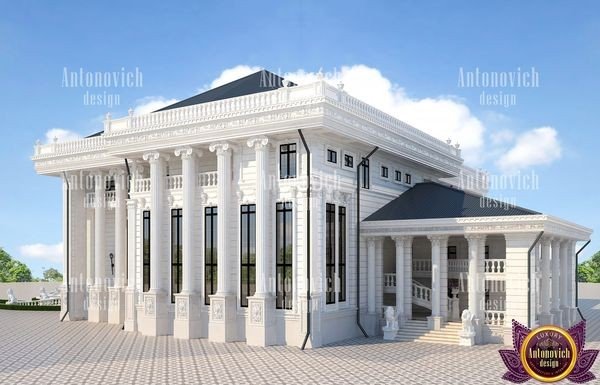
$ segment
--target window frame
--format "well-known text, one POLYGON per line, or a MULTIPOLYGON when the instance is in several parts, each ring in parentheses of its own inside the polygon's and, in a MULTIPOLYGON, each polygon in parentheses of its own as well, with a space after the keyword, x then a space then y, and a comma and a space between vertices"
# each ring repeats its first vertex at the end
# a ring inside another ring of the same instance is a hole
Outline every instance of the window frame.
POLYGON ((280 142, 278 152, 278 165, 279 179, 282 180, 293 179, 297 178, 298 172, 298 154, 299 148, 298 143, 294 141, 289 142, 281 143, 280 142), (283 162, 282 162, 285 156, 287 168, 285 176, 282 172, 283 170, 283 162), (290 159, 293 159, 293 175, 290 174, 291 168, 290 163, 290 159), (294 146, 293 150, 288 149, 290 146, 294 146), (283 149, 284 145, 287 147, 284 153, 283 149))
POLYGON ((171 303, 175 303, 175 294, 180 293, 182 288, 183 274, 183 256, 182 233, 182 208, 173 208, 171 211, 171 275, 170 273, 171 281, 171 303), (177 239, 174 245, 174 224, 176 227, 175 231, 177 239), (174 251, 177 247, 177 260, 174 259, 174 251), (176 269, 175 274, 176 279, 174 279, 174 268, 176 269))
POLYGON ((338 302, 346 302, 347 292, 346 278, 347 274, 347 210, 345 206, 338 206, 337 214, 338 228, 338 243, 337 270, 339 281, 338 302))
POLYGON ((248 297, 253 296, 256 291, 256 204, 242 204, 240 207, 240 307, 248 307, 248 297), (250 254, 252 249, 252 242, 250 242, 252 230, 254 230, 253 234, 254 256, 254 262, 251 262, 250 254), (246 269, 246 292, 244 290, 243 272, 245 267, 246 269), (252 272, 252 268, 254 272, 253 276, 254 288, 254 292, 251 292, 252 272), (246 262, 244 262, 244 250, 247 253, 246 262), (250 221, 253 217, 253 226, 250 226, 250 221), (244 218, 247 218, 246 226, 244 226, 244 218), (244 244, 244 235, 246 235, 246 244, 244 244))
POLYGON ((395 181, 401 183, 402 183, 402 171, 399 170, 395 170, 395 181))
POLYGON ((340 161, 342 168, 349 170, 354 170, 354 166, 356 158, 355 154, 351 152, 345 152, 347 151, 343 152, 343 158, 341 162, 340 161), (350 157, 352 161, 352 165, 351 166, 347 166, 346 163, 346 157, 350 157))
POLYGON ((151 278, 151 210, 143 210, 142 215, 142 292, 147 292, 150 290, 151 286, 150 282, 151 278))
POLYGON ((326 300, 326 304, 334 304, 336 301, 336 287, 335 283, 337 275, 336 262, 336 245, 337 241, 336 236, 336 204, 326 203, 325 212, 325 273, 325 280, 326 290, 325 294, 326 300))
POLYGON ((385 165, 381 165, 380 168, 380 176, 385 179, 389 179, 389 168, 386 166, 385 165))
POLYGON ((293 212, 294 208, 292 202, 276 202, 275 235, 275 264, 276 286, 276 309, 287 310, 292 310, 293 306, 293 257, 294 253, 293 234, 294 229, 293 212), (282 276, 286 276, 289 271, 289 291, 287 285, 286 278, 283 278, 283 285, 281 285, 281 277, 279 273, 280 267, 282 270, 282 276), (283 218, 281 234, 279 230, 280 224, 280 212, 283 218), (280 260, 280 245, 282 245, 284 250, 282 258, 280 260), (289 261, 286 249, 291 246, 289 261), (289 243, 286 235, 288 230, 290 236, 289 243), (282 234, 283 239, 279 239, 282 234), (282 296, 281 301, 280 305, 280 296, 282 296))
POLYGON ((458 259, 457 250, 457 246, 455 245, 448 245, 447 248, 447 259, 458 259), (455 257, 450 257, 453 256, 455 257))
POLYGON ((362 157, 360 162, 359 162, 361 169, 360 182, 361 188, 366 189, 370 189, 370 159, 368 159, 364 157, 362 157))
POLYGON ((204 290, 204 305, 210 305, 210 295, 216 294, 218 271, 218 252, 217 248, 218 242, 218 223, 214 223, 218 220, 218 206, 208 206, 204 208, 204 290), (210 241, 211 247, 209 256, 208 249, 208 235, 209 223, 210 225, 210 241), (210 273, 210 282, 207 278, 210 273), (210 283, 210 290, 208 290, 209 284, 210 283))
POLYGON ((327 147, 326 150, 326 162, 332 165, 338 165, 338 150, 330 147, 327 147), (333 160, 331 160, 331 154, 333 154, 333 160))
POLYGON ((412 175, 408 173, 403 174, 405 175, 405 183, 409 185, 413 184, 412 183, 412 175))

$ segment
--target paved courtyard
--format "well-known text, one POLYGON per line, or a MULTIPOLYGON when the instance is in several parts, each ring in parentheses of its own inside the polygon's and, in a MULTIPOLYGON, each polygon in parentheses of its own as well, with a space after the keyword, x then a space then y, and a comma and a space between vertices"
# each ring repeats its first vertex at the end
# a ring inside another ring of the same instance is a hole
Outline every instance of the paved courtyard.
MULTIPOLYGON (((58 322, 58 313, 6 311, 0 311, 0 384, 131 384, 252 383, 319 384, 342 383, 461 384, 502 384, 501 376, 505 370, 497 351, 499 345, 478 346, 473 348, 423 343, 385 342, 378 338, 348 340, 342 343, 304 352, 297 348, 289 347, 253 348, 241 343, 215 344, 202 340, 183 341, 168 337, 147 337, 121 331, 119 327, 106 324, 92 324, 85 322, 58 322)), ((581 300, 580 304, 588 321, 588 348, 600 348, 600 300, 581 300)), ((600 376, 600 362, 596 362, 592 371, 600 376)))

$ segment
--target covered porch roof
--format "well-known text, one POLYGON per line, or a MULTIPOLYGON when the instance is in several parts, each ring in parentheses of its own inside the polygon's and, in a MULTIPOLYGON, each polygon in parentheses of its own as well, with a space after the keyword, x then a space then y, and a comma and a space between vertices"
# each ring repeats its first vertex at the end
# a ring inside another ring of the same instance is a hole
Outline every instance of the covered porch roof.
POLYGON ((547 236, 554 236, 576 240, 588 240, 592 232, 591 229, 548 215, 483 196, 467 192, 433 182, 423 182, 416 185, 366 218, 361 225, 361 235, 379 236, 447 234, 445 235, 478 234, 538 233, 543 230, 547 236))

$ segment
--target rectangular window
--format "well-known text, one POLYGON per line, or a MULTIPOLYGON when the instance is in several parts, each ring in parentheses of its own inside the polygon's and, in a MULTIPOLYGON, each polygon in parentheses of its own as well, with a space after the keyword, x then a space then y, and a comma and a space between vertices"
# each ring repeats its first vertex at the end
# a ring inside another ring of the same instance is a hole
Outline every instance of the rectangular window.
POLYGON ((143 292, 147 292, 150 288, 150 224, 151 226, 150 217, 150 211, 146 210, 143 213, 143 243, 142 247, 143 261, 143 273, 142 281, 143 287, 143 292))
POLYGON ((457 259, 457 247, 455 246, 448 246, 447 249, 447 258, 450 259, 457 259))
POLYGON ((402 175, 401 171, 396 170, 395 173, 395 180, 399 182, 403 181, 402 180, 402 175))
POLYGON ((346 154, 344 156, 344 166, 346 167, 353 168, 353 156, 346 154))
POLYGON ((339 277, 340 286, 339 291, 339 302, 344 302, 346 299, 346 208, 342 206, 338 206, 338 232, 339 236, 338 253, 339 261, 338 259, 339 277))
POLYGON ((240 304, 243 308, 248 306, 248 301, 247 297, 254 295, 256 290, 256 204, 249 204, 247 205, 241 205, 240 219, 241 239, 241 246, 240 285, 240 304))
POLYGON ((369 164, 369 160, 365 158, 361 158, 363 159, 362 166, 362 188, 369 189, 370 187, 370 177, 369 164))
POLYGON ((326 303, 328 304, 335 303, 335 249, 335 205, 327 203, 326 206, 326 252, 325 256, 326 280, 326 303))
POLYGON ((182 225, 182 209, 172 209, 171 212, 171 302, 175 304, 175 294, 181 292, 182 284, 182 225))
POLYGON ((215 294, 217 289, 217 239, 218 235, 217 226, 217 222, 218 214, 217 207, 206 207, 205 210, 205 285, 205 304, 210 306, 210 295, 215 294))
POLYGON ((284 144, 280 145, 280 179, 296 178, 296 144, 293 143, 289 144, 284 144))
POLYGON ((292 309, 292 288, 292 258, 293 254, 292 231, 292 202, 276 203, 276 308, 281 309, 292 309))
POLYGON ((405 174, 405 183, 410 184, 412 183, 412 179, 411 174, 405 174))
POLYGON ((487 244, 485 247, 485 259, 489 259, 490 257, 490 252, 489 247, 487 244))
POLYGON ((381 176, 385 178, 388 178, 388 167, 384 166, 382 166, 381 169, 381 176))
POLYGON ((329 149, 327 151, 327 161, 331 163, 337 163, 337 152, 333 150, 329 149))

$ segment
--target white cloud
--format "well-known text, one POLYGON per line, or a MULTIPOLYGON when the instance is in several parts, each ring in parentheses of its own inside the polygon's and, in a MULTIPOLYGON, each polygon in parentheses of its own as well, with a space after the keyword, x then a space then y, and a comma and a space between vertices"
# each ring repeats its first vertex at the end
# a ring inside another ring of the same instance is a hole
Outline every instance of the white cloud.
POLYGON ((58 142, 63 142, 80 139, 81 135, 75 132, 68 130, 60 128, 52 128, 46 132, 45 137, 46 135, 46 143, 53 143, 55 138, 56 138, 58 142))
MULTIPOLYGON (((344 88, 349 94, 370 104, 441 140, 451 139, 461 144, 462 154, 466 161, 471 164, 482 164, 485 127, 479 119, 472 114, 468 106, 455 97, 449 96, 430 97, 421 99, 409 97, 403 88, 384 77, 378 69, 362 65, 352 66, 343 66, 340 71, 324 74, 324 79, 332 84, 337 85, 340 81, 344 84, 344 88)), ((317 73, 299 70, 295 72, 285 73, 285 77, 299 84, 306 84, 317 80, 317 73)))
POLYGON ((508 143, 512 143, 515 138, 515 133, 511 130, 505 129, 501 129, 490 134, 490 138, 492 142, 492 144, 497 145, 502 145, 508 143))
POLYGON ((530 130, 523 133, 518 136, 513 146, 503 155, 498 160, 496 164, 500 170, 510 173, 525 168, 542 165, 547 165, 559 159, 562 155, 561 145, 558 139, 558 134, 556 129, 547 126, 530 130))
POLYGON ((164 107, 178 102, 178 100, 173 98, 169 99, 161 96, 148 96, 150 97, 145 97, 136 101, 136 104, 133 110, 134 115, 141 115, 153 112, 164 107))
POLYGON ((55 263, 62 263, 63 257, 63 243, 61 242, 57 244, 44 244, 40 243, 25 245, 19 247, 19 251, 20 255, 24 258, 47 261, 55 263))

